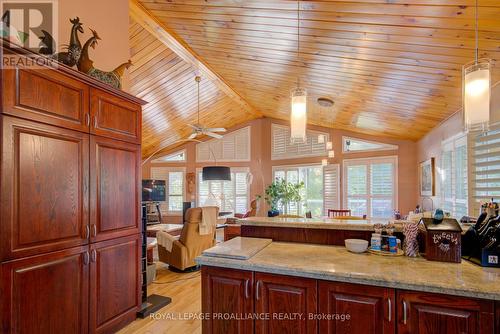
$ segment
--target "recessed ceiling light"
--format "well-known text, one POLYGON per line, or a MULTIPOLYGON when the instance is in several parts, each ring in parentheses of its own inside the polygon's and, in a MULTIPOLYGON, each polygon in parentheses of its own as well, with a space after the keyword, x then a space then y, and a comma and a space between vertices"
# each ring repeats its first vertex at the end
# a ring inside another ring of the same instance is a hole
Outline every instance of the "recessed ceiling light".
POLYGON ((322 107, 328 108, 333 107, 334 103, 334 101, 328 98, 322 97, 321 97, 317 99, 317 103, 322 107))

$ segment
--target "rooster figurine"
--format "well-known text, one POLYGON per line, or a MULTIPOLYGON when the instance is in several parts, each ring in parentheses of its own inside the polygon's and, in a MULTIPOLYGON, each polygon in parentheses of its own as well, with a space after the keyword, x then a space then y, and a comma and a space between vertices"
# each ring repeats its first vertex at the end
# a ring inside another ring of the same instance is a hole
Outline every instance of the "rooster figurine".
POLYGON ((78 70, 86 74, 112 86, 118 89, 122 88, 121 79, 125 70, 129 68, 133 64, 130 60, 127 62, 122 64, 112 71, 108 72, 97 69, 93 66, 93 62, 89 56, 89 48, 95 48, 101 38, 98 35, 96 31, 91 29, 93 36, 88 39, 82 48, 81 56, 77 64, 78 70))
POLYGON ((45 35, 40 38, 40 47, 39 51, 41 54, 50 55, 55 59, 64 64, 71 67, 76 66, 81 56, 82 46, 77 33, 84 33, 83 25, 80 21, 79 16, 74 19, 70 19, 70 21, 73 25, 71 31, 70 38, 70 42, 67 47, 67 51, 61 52, 54 54, 56 48, 56 44, 54 39, 51 34, 44 30, 41 31, 45 35))

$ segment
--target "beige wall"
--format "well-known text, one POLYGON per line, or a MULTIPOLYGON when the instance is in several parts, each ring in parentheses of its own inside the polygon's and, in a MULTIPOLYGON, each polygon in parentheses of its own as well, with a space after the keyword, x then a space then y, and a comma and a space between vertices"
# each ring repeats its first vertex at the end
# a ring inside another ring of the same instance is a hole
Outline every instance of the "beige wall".
MULTIPOLYGON (((417 200, 416 196, 417 190, 416 168, 417 164, 416 155, 416 143, 409 141, 364 135, 343 130, 336 130, 315 126, 308 126, 312 129, 329 133, 334 146, 336 157, 330 163, 342 163, 342 159, 347 159, 398 155, 398 206, 403 213, 414 209, 417 200), (400 146, 398 151, 386 151, 367 153, 356 153, 342 154, 342 136, 349 136, 392 144, 400 146)), ((322 157, 317 157, 281 160, 271 161, 271 123, 288 124, 285 122, 267 118, 252 121, 231 129, 231 131, 250 125, 252 138, 251 153, 251 162, 237 163, 223 163, 231 167, 249 167, 254 177, 250 190, 252 198, 257 195, 263 195, 266 186, 272 182, 272 167, 282 165, 307 164, 321 163, 322 157)), ((150 166, 185 167, 187 173, 194 172, 205 164, 195 162, 195 143, 189 143, 184 146, 187 152, 187 163, 147 163, 143 168, 143 178, 150 177, 150 166)), ((180 217, 171 217, 167 219, 172 222, 180 222, 180 217)), ((267 210, 263 204, 260 215, 265 215, 267 210)), ((174 152, 165 152, 166 155, 174 152)), ((182 149, 178 147, 175 151, 182 149)), ((194 194, 192 200, 197 196, 194 194)))
MULTIPOLYGON (((70 18, 80 17, 85 33, 79 37, 83 45, 91 35, 89 28, 96 30, 101 38, 98 45, 95 49, 90 51, 90 55, 94 62, 94 67, 107 71, 111 71, 122 63, 126 62, 130 58, 129 37, 129 11, 128 0, 59 0, 58 12, 59 20, 59 41, 57 45, 68 44, 72 25, 69 21, 70 18)), ((126 75, 123 82, 124 91, 128 89, 128 80, 126 75)))

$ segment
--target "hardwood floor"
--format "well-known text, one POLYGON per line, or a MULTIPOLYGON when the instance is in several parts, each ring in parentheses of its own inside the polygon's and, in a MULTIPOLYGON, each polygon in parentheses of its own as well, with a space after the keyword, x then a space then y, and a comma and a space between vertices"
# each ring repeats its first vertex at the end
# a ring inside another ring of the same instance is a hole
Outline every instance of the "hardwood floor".
POLYGON ((134 333, 153 334, 173 333, 184 334, 196 334, 201 333, 201 320, 191 318, 201 313, 201 284, 200 271, 192 273, 176 273, 169 271, 167 266, 157 261, 157 276, 155 282, 147 287, 149 294, 157 294, 172 297, 172 303, 162 309, 155 314, 144 319, 138 319, 120 331, 119 334, 130 334, 134 333))

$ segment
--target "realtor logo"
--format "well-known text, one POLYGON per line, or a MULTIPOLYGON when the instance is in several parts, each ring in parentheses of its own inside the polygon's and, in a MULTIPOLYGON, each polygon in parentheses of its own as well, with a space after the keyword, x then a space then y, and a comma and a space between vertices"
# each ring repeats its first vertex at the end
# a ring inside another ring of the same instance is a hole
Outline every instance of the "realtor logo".
POLYGON ((56 42, 57 40, 57 0, 33 0, 29 1, 13 0, 0 0, 0 7, 1 16, 0 27, 0 36, 10 43, 10 47, 14 48, 19 46, 37 53, 40 49, 43 36, 47 33, 51 35, 56 42))

